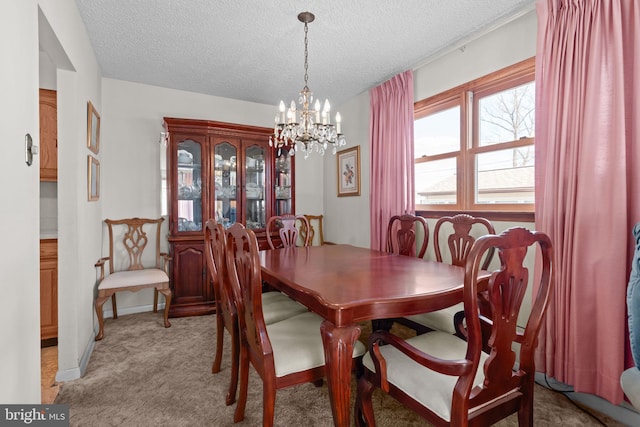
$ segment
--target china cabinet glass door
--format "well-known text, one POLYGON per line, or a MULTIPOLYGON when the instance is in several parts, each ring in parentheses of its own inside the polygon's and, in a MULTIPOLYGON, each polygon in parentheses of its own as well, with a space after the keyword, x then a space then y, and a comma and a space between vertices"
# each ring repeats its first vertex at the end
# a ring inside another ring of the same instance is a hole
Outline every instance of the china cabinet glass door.
POLYGON ((214 156, 215 213, 215 216, 217 221, 227 228, 234 224, 238 220, 237 215, 237 207, 238 185, 237 148, 228 142, 223 142, 215 145, 214 156))
POLYGON ((245 197, 245 209, 246 227, 252 229, 258 229, 265 228, 266 224, 265 201, 265 150, 262 146, 253 145, 245 148, 245 157, 244 161, 245 167, 245 181, 244 185, 245 197))
POLYGON ((203 208, 202 195, 202 148, 201 144, 195 141, 187 139, 178 144, 177 155, 177 202, 178 232, 193 231, 202 231, 203 208))
POLYGON ((281 215, 292 213, 291 169, 291 158, 287 152, 283 151, 280 156, 277 157, 275 163, 275 215, 281 215))

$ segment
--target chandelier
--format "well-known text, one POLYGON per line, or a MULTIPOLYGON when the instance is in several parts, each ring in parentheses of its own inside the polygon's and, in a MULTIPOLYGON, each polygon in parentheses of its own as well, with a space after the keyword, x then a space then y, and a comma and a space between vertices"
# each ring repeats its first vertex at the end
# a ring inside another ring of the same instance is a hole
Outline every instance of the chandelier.
POLYGON ((316 16, 309 12, 303 12, 298 15, 298 20, 304 23, 304 86, 299 95, 300 110, 296 110, 296 103, 292 100, 287 111, 284 102, 280 101, 278 114, 275 118, 274 134, 270 137, 269 145, 277 150, 278 157, 285 150, 292 156, 299 150, 303 151, 305 159, 314 151, 323 155, 331 144, 333 154, 337 152, 337 147, 346 145, 345 137, 341 132, 341 118, 338 112, 335 116, 335 124, 331 123, 329 100, 325 100, 322 110, 319 99, 314 100, 313 95, 308 86, 308 23, 313 22, 316 16))

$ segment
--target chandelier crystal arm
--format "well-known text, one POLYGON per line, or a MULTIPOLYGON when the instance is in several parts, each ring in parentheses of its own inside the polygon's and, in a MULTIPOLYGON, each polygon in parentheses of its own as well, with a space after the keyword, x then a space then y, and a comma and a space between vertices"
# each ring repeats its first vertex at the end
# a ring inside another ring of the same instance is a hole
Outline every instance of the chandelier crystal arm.
POLYGON ((304 86, 300 93, 299 101, 300 109, 298 114, 295 102, 291 101, 290 106, 285 115, 285 104, 281 100, 279 106, 279 114, 275 116, 274 134, 270 137, 269 145, 275 148, 279 157, 285 149, 292 157, 299 149, 303 152, 306 159, 314 150, 323 156, 328 146, 332 144, 332 153, 336 153, 338 147, 346 145, 345 137, 341 132, 341 115, 336 112, 335 126, 331 124, 329 100, 326 99, 322 111, 320 111, 320 102, 317 98, 314 105, 313 94, 308 86, 308 24, 314 21, 315 17, 311 12, 303 12, 298 15, 298 20, 304 23, 304 86))

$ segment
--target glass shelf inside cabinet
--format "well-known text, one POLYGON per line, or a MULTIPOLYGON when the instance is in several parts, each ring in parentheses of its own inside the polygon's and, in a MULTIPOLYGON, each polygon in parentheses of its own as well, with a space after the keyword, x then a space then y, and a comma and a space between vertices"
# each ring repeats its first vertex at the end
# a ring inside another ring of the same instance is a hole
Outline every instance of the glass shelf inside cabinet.
POLYGON ((246 148, 245 167, 245 197, 246 201, 245 206, 246 224, 246 228, 257 229, 265 228, 266 224, 265 212, 266 208, 265 199, 265 151, 263 147, 257 145, 253 145, 246 148))
POLYGON ((237 148, 228 142, 223 142, 215 145, 214 156, 215 215, 218 222, 222 223, 226 229, 235 223, 237 219, 236 209, 237 203, 237 190, 238 186, 237 171, 237 148))
POLYGON ((292 213, 292 199, 291 176, 291 158, 287 152, 283 151, 280 156, 277 157, 275 163, 275 186, 274 190, 276 202, 276 215, 288 214, 292 213))
POLYGON ((200 143, 192 140, 186 140, 178 143, 177 158, 177 186, 178 232, 195 231, 202 231, 202 177, 201 173, 202 165, 202 159, 201 155, 202 149, 200 143))

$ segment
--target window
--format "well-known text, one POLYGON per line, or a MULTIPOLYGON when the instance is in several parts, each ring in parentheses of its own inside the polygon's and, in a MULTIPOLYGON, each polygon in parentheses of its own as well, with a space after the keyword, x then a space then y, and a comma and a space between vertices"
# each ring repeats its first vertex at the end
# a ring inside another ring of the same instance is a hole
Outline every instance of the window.
POLYGON ((414 110, 415 164, 416 211, 477 211, 534 212, 534 151, 535 93, 534 58, 525 61, 432 97, 416 102, 414 110))

